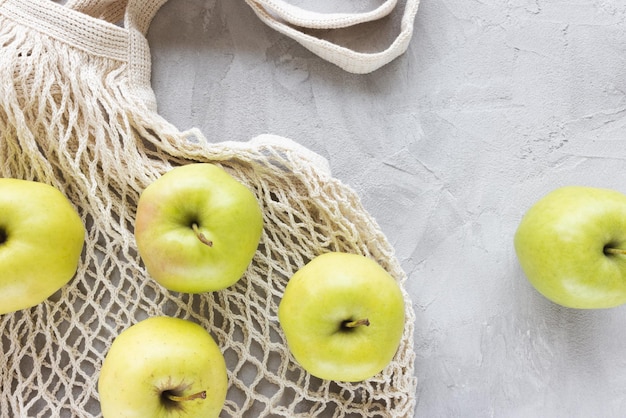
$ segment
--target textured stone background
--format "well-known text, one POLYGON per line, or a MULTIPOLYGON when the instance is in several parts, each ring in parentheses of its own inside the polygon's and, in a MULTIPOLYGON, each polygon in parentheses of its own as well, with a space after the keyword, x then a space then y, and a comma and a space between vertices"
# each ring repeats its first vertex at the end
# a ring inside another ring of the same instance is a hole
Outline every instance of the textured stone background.
MULTIPOLYGON (((626 1, 585 0, 422 0, 409 52, 370 75, 351 75, 324 61, 263 24, 242 0, 170 0, 157 14, 149 34, 153 57, 153 82, 162 114, 181 129, 199 127, 211 141, 233 140, 244 141, 264 132, 290 137, 329 159, 333 174, 355 189, 388 237, 409 277, 408 285, 417 315, 415 343, 419 381, 416 417, 622 417, 626 408, 626 308, 598 311, 578 311, 555 306, 533 290, 520 271, 512 245, 512 236, 524 211, 542 195, 561 185, 580 184, 612 188, 626 192, 626 150, 623 138, 626 131, 626 1)), ((394 19, 329 36, 363 50, 383 45, 394 31, 394 19)), ((307 2, 322 9, 334 2, 307 2)))

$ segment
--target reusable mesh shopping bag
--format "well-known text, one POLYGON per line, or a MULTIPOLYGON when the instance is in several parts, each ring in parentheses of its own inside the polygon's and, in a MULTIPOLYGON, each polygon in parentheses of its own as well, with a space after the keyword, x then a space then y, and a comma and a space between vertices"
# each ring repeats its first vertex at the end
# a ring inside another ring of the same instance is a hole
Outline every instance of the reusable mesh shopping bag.
POLYGON ((150 82, 150 55, 145 35, 152 17, 166 0, 98 1, 70 0, 65 5, 48 0, 0 0, 0 176, 41 181, 59 188, 76 207, 87 229, 85 245, 76 276, 51 298, 32 308, 0 316, 0 416, 5 417, 77 417, 100 416, 97 381, 101 364, 114 338, 123 330, 149 316, 164 315, 188 319, 204 326, 213 336, 224 354, 228 369, 229 389, 222 417, 411 417, 414 411, 417 381, 414 373, 413 328, 415 316, 403 283, 406 279, 391 246, 372 217, 366 212, 354 191, 331 176, 326 160, 282 136, 262 135, 247 142, 210 142, 196 129, 182 132, 159 116, 150 82), (137 252, 132 230, 138 199, 144 188, 173 167, 194 162, 209 162, 221 166, 255 193, 263 212, 265 226, 259 247, 249 269, 237 284, 222 291, 193 295, 166 291, 150 278, 137 252), (331 251, 343 251, 365 255, 377 261, 400 283, 406 303, 406 324, 398 352, 386 370, 365 382, 349 383, 319 380, 302 370, 289 354, 277 317, 277 306, 290 276, 315 256, 331 251))

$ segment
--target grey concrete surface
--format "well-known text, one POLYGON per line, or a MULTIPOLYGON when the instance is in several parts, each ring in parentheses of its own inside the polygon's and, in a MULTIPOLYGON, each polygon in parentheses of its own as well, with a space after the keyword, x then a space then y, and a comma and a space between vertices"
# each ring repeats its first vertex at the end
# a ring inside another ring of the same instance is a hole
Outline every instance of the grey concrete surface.
MULTIPOLYGON (((626 95, 626 1, 583 0, 571 1, 523 0, 422 0, 415 24, 415 32, 408 52, 382 69, 367 75, 352 75, 328 63, 260 22, 243 0, 169 0, 158 13, 148 34, 153 56, 153 83, 161 114, 181 129, 199 127, 211 141, 233 140, 244 141, 265 132, 290 137, 328 159, 334 175, 356 190, 391 242, 409 278, 407 284, 417 316, 415 342, 418 383, 416 417, 622 417, 626 408, 626 307, 595 311, 580 311, 559 307, 537 294, 520 270, 511 241, 522 214, 541 196, 561 185, 580 184, 626 191, 626 95)), ((365 50, 383 44, 394 31, 386 22, 328 35, 365 50)))

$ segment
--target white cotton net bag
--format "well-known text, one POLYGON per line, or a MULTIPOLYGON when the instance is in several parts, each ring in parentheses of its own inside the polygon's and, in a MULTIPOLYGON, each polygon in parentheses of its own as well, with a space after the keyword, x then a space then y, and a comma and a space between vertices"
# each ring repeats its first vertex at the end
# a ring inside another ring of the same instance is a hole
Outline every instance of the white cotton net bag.
POLYGON ((202 325, 212 334, 227 360, 229 389, 222 417, 412 417, 416 400, 413 341, 414 311, 402 283, 407 279, 384 235, 351 189, 332 177, 324 160, 288 139, 264 135, 245 143, 233 142, 210 143, 197 131, 181 132, 158 115, 150 83, 150 57, 145 35, 151 18, 165 0, 95 1, 70 0, 64 5, 48 0, 0 0, 0 176, 42 181, 60 189, 76 207, 87 229, 85 246, 76 276, 51 298, 33 308, 0 316, 0 417, 100 417, 97 381, 101 364, 115 336, 131 325, 149 316, 164 315, 188 319, 202 325), (263 210, 265 227, 257 253, 247 272, 235 286, 218 292, 195 295, 167 292, 149 277, 139 257, 133 235, 134 216, 139 195, 145 187, 174 166, 195 162, 217 163, 254 192, 263 210), (379 375, 358 384, 318 380, 301 369, 289 354, 277 317, 278 302, 291 275, 313 257, 332 250, 362 254, 377 261, 400 283, 406 303, 406 325, 398 352, 389 366, 379 375))

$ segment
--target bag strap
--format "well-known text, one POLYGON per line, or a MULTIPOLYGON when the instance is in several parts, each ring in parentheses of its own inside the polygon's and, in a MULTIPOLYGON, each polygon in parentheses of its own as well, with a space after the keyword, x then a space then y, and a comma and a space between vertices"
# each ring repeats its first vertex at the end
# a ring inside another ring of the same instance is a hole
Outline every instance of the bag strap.
POLYGON ((255 3, 262 7, 267 11, 289 23, 296 26, 314 29, 331 29, 348 27, 358 24, 380 19, 390 14, 397 4, 397 0, 385 0, 381 5, 374 9, 369 11, 356 13, 323 13, 306 10, 291 4, 284 0, 255 0, 255 3))
POLYGON ((65 5, 66 7, 104 21, 122 24, 125 28, 130 30, 134 29, 145 35, 154 16, 159 9, 167 0, 68 0, 65 5))
MULTIPOLYGON (((388 15, 395 9, 399 0, 385 0, 376 8, 365 12, 355 13, 323 13, 307 10, 289 3, 285 0, 245 0, 263 22, 277 31, 293 39, 317 55, 349 72, 360 74, 372 72, 385 65, 404 53, 407 49, 413 33, 414 21, 420 0, 406 0, 400 26, 400 32, 385 50, 371 53, 359 52, 304 32, 302 28, 313 29, 335 29, 348 27, 380 19, 388 15)), ((117 23, 123 20, 125 27, 132 32, 145 36, 154 15, 167 0, 68 0, 65 6, 94 17, 113 23, 117 23)))
POLYGON ((371 53, 359 52, 304 32, 301 28, 337 28, 351 26, 384 16, 390 12, 387 8, 396 6, 396 1, 386 1, 378 8, 370 12, 351 14, 322 14, 305 10, 293 5, 287 6, 283 0, 245 0, 262 21, 275 30, 295 40, 315 54, 349 72, 359 74, 370 73, 385 65, 404 53, 407 49, 413 33, 414 22, 420 0, 406 0, 400 26, 400 32, 387 48, 381 51, 371 53), (296 21, 303 24, 297 26, 296 21))
POLYGON ((127 3, 127 0, 68 0, 65 4, 66 7, 96 18, 112 23, 118 23, 123 19, 127 3))
POLYGON ((151 84, 151 66, 150 49, 146 37, 151 21, 159 9, 168 0, 68 0, 65 6, 109 23, 114 23, 122 26, 126 33, 127 41, 128 76, 131 82, 132 92, 152 110, 156 110, 156 100, 151 84))
POLYGON ((137 30, 144 36, 147 34, 150 24, 160 7, 168 1, 166 0, 128 0, 124 18, 127 28, 137 30))

